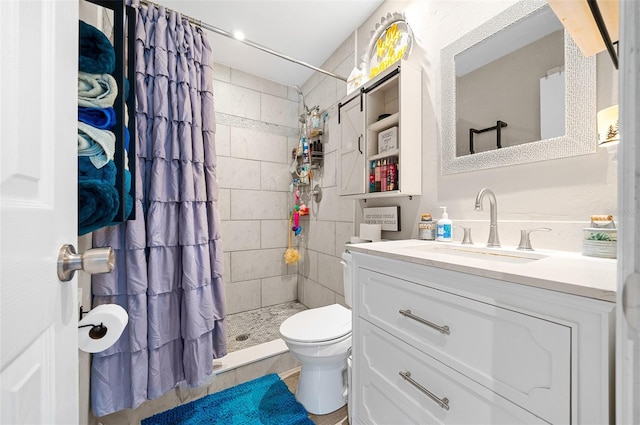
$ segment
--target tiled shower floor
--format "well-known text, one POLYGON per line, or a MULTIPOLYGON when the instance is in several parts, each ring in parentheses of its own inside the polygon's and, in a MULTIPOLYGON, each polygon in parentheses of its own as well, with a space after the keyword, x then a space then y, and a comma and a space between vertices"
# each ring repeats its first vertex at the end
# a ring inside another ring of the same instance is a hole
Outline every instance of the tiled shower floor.
POLYGON ((308 309, 302 304, 295 301, 244 312, 228 315, 226 319, 227 333, 228 353, 243 349, 280 338, 279 331, 280 325, 289 317, 296 313, 308 309), (248 336, 245 340, 244 336, 248 336))

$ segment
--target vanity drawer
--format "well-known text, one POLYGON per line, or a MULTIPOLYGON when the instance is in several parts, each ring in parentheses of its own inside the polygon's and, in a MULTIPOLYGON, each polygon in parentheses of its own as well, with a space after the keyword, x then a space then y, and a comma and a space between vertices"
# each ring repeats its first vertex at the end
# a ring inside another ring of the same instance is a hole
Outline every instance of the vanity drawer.
POLYGON ((365 269, 359 269, 359 292, 358 309, 360 316, 464 375, 551 423, 570 423, 571 375, 571 329, 561 324, 439 290, 365 269))
POLYGON ((358 374, 358 386, 361 390, 357 403, 356 412, 361 423, 372 424, 495 424, 525 424, 544 423, 543 420, 455 371, 366 321, 360 319, 360 336, 358 342, 364 354, 354 363, 358 374), (443 405, 426 394, 429 390, 433 397, 440 400, 443 405))

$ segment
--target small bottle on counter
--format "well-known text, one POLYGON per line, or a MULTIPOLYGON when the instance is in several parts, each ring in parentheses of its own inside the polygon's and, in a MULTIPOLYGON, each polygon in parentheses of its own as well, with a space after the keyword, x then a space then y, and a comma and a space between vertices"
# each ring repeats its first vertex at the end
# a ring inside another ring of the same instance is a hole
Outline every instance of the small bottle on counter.
POLYGON ((443 209, 442 218, 438 220, 437 225, 437 240, 441 242, 452 242, 452 221, 448 218, 447 207, 439 207, 443 209))
POLYGON ((426 213, 421 215, 421 221, 419 222, 419 226, 418 239, 423 240, 436 240, 436 224, 433 220, 431 214, 426 213))

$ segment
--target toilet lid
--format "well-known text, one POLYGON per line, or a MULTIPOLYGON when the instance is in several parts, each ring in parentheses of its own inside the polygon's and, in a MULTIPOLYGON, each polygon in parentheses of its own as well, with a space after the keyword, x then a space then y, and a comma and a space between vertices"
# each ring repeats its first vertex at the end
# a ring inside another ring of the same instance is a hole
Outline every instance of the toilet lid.
POLYGON ((280 333, 286 339, 302 342, 319 342, 337 339, 351 332, 351 311, 339 304, 334 304, 328 306, 306 310, 295 314, 284 321, 280 327, 280 333))

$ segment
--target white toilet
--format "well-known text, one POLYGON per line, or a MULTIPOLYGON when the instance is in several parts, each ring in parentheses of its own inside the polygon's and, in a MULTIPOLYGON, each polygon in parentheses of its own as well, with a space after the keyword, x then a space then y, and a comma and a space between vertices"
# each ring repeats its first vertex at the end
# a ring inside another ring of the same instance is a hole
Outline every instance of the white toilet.
MULTIPOLYGON (((346 404, 347 396, 347 382, 345 378, 347 366, 347 359, 351 345, 352 323, 350 310, 339 304, 334 304, 328 306, 306 310, 298 313, 285 320, 280 327, 280 334, 293 356, 302 363, 296 394, 296 398, 308 412, 315 414, 325 414, 335 411, 346 404)), ((343 253, 345 303, 351 307, 351 254, 343 253)))

